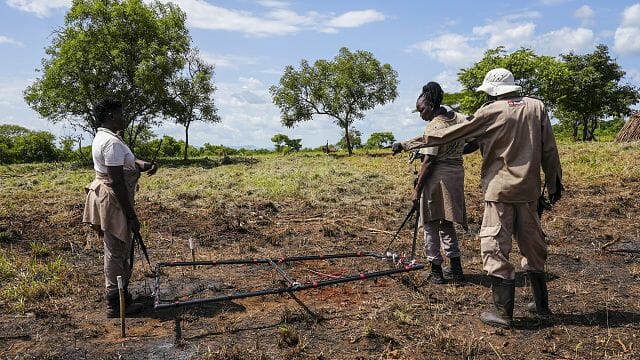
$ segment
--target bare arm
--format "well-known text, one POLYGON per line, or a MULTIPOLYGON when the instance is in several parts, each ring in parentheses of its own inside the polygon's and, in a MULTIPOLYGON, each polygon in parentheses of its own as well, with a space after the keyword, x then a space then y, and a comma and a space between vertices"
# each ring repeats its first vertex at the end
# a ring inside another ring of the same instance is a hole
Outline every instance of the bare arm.
POLYGON ((140 224, 134 208, 129 199, 124 178, 124 173, 123 166, 107 166, 107 174, 112 188, 128 220, 131 227, 134 232, 140 230, 140 224))
POLYGON ((158 168, 157 164, 153 162, 148 162, 140 159, 136 159, 135 162, 137 168, 142 172, 146 172, 150 176, 156 173, 158 168))

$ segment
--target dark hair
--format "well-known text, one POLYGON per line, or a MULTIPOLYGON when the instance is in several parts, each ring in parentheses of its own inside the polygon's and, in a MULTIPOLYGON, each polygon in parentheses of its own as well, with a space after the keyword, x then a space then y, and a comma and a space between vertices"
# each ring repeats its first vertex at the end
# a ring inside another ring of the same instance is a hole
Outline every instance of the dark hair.
POLYGON ((439 108, 442 102, 444 93, 440 85, 436 82, 430 82, 422 87, 422 92, 418 98, 422 97, 426 98, 424 99, 431 104, 434 110, 439 108))
POLYGON ((94 111, 96 120, 98 125, 102 125, 107 119, 108 121, 108 116, 111 115, 114 110, 122 108, 122 102, 110 99, 105 99, 98 102, 95 106, 94 111))

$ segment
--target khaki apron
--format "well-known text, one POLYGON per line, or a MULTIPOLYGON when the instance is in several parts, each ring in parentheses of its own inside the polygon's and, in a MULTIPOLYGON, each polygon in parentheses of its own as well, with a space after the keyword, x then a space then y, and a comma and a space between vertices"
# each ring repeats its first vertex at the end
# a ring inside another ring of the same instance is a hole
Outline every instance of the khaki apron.
MULTIPOLYGON (((127 242, 131 241, 132 235, 128 223, 126 215, 111 186, 107 174, 96 172, 95 179, 85 189, 87 194, 85 204, 82 222, 90 224, 95 229, 112 234, 122 241, 127 242)), ((136 170, 124 170, 124 176, 125 184, 131 205, 134 206, 134 201, 135 193, 140 175, 140 171, 136 170)))

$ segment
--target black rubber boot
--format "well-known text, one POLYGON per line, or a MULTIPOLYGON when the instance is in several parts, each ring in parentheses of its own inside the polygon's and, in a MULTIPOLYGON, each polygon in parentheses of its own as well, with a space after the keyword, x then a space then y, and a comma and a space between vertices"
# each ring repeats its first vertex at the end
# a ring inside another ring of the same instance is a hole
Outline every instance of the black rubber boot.
POLYGON ((445 282, 443 271, 441 265, 437 265, 432 263, 431 266, 431 274, 430 272, 431 282, 434 284, 444 284, 445 282))
POLYGON ((515 293, 515 281, 491 276, 492 286, 492 292, 495 309, 494 311, 483 312, 480 316, 481 321, 486 324, 507 329, 512 326, 513 318, 514 301, 515 293))
POLYGON ((535 302, 527 304, 527 309, 531 312, 536 313, 540 317, 549 320, 553 320, 553 314, 549 308, 548 301, 548 292, 546 282, 546 274, 543 272, 529 272, 528 274, 531 284, 531 286, 535 302))
POLYGON ((455 281, 463 281, 465 280, 460 257, 451 257, 450 260, 450 268, 443 268, 444 275, 450 278, 455 281))
MULTIPOLYGON (((120 312, 119 293, 118 288, 107 292, 105 296, 107 304, 107 318, 120 318, 120 312)), ((143 310, 144 305, 140 303, 133 302, 131 294, 125 289, 125 315, 133 315, 139 313, 143 310)))

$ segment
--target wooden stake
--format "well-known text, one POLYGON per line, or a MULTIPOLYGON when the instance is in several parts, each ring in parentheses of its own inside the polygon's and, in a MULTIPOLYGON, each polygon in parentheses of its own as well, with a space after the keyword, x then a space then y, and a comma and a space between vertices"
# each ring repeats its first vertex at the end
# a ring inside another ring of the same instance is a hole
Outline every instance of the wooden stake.
POLYGON ((122 276, 117 276, 117 280, 119 293, 119 301, 121 329, 121 337, 126 337, 125 330, 125 296, 123 283, 122 276))
MULTIPOLYGON (((192 261, 195 262, 195 246, 194 242, 192 238, 190 238, 189 241, 189 245, 191 252, 192 261)), ((193 269, 195 269, 195 267, 197 266, 193 265, 193 269)))

